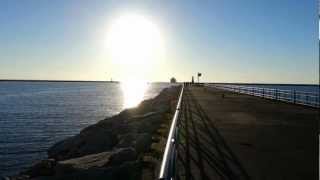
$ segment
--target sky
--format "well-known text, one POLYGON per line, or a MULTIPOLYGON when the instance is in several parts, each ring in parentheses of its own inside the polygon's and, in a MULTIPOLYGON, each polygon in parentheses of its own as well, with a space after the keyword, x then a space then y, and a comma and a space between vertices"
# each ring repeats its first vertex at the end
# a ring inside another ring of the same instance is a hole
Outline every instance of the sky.
POLYGON ((274 83, 296 83, 319 84, 318 29, 317 3, 313 0, 219 0, 192 1, 188 0, 165 0, 161 1, 143 0, 118 1, 96 0, 30 0, 26 1, 12 0, 0 0, 0 79, 85 80, 123 80, 125 76, 130 76, 137 71, 148 68, 148 81, 167 81, 173 76, 179 81, 188 81, 199 72, 203 73, 200 81, 215 82, 274 83), (108 55, 105 43, 108 31, 113 21, 123 14, 137 14, 146 18, 159 28, 165 51, 161 62, 152 67, 136 67, 126 74, 119 64, 115 64, 108 55))

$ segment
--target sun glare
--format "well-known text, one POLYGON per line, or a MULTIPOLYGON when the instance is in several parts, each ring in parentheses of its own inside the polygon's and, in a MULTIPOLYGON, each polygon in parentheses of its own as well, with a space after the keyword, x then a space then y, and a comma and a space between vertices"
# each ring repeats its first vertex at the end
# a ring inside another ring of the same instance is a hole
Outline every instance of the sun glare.
POLYGON ((143 99, 146 91, 147 91, 149 84, 143 81, 137 81, 130 80, 132 81, 125 81, 121 82, 121 87, 123 94, 123 108, 131 108, 137 106, 143 99))
POLYGON ((119 78, 121 82, 121 87, 124 97, 124 102, 123 104, 124 108, 130 108, 136 106, 141 102, 148 87, 147 81, 157 66, 164 57, 164 45, 159 28, 149 19, 143 16, 135 14, 126 14, 114 19, 111 23, 107 32, 107 50, 108 56, 117 72, 119 78))
POLYGON ((132 14, 121 16, 114 20, 108 30, 107 37, 107 45, 108 53, 111 58, 113 63, 119 64, 123 66, 130 66, 131 68, 136 67, 135 68, 143 66, 145 68, 151 68, 151 66, 163 56, 163 41, 161 37, 160 32, 157 26, 151 21, 145 17, 140 15, 132 14))

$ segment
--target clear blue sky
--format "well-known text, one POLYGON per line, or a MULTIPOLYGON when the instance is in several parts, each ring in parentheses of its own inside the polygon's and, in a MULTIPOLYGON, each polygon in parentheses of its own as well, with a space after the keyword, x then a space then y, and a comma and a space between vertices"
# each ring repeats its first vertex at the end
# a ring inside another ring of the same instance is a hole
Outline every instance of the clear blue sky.
POLYGON ((171 76, 175 76, 178 80, 188 80, 199 71, 203 73, 203 80, 217 82, 302 83, 319 83, 319 76, 317 3, 313 0, 243 0, 171 1, 141 0, 137 1, 77 0, 30 0, 26 1, 12 0, 0 0, 0 79, 30 79, 105 80, 111 77, 118 79, 117 69, 103 54, 103 43, 107 25, 113 18, 122 13, 134 12, 152 19, 160 28, 165 40, 166 52, 165 61, 161 68, 156 68, 150 76, 153 81, 167 81, 171 76))

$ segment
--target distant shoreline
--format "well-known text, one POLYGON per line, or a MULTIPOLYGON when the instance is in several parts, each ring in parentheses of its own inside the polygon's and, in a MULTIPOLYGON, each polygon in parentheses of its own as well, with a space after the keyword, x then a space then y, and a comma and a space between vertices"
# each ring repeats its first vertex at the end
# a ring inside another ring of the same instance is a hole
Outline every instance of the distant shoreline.
MULTIPOLYGON (((87 80, 29 80, 25 79, 27 80, 19 79, 0 79, 0 82, 78 82, 95 83, 119 83, 122 81, 95 81, 91 80, 93 81, 87 80)), ((168 82, 147 82, 150 83, 170 83, 168 82)))
POLYGON ((97 81, 81 80, 32 80, 24 79, 26 80, 22 79, 0 79, 0 82, 7 81, 9 82, 10 81, 16 82, 14 81, 21 82, 106 82, 115 83, 119 83, 119 81, 97 81))
MULTIPOLYGON (((0 79, 0 82, 40 82, 76 82, 101 83, 120 83, 120 81, 112 81, 86 80, 35 80, 29 79, 0 79)), ((216 84, 221 84, 240 85, 270 85, 289 86, 293 86, 291 85, 298 86, 319 86, 320 84, 303 84, 299 83, 295 84, 287 83, 243 83, 235 82, 237 83, 227 82, 203 82, 201 83, 216 84)), ((170 83, 168 82, 163 82, 158 81, 154 82, 147 82, 150 83, 170 83)))

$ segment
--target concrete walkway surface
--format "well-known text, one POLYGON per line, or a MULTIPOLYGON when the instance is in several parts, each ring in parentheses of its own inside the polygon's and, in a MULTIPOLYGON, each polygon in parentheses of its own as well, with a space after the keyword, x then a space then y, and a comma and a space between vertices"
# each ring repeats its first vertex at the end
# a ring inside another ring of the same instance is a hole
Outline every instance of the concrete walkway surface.
POLYGON ((302 179, 309 180, 318 179, 318 122, 319 114, 318 109, 310 108, 267 99, 210 88, 192 86, 185 88, 182 104, 182 109, 178 127, 179 129, 179 137, 177 171, 179 178, 188 180, 221 179, 241 179, 282 180, 286 179, 291 180, 302 179))

